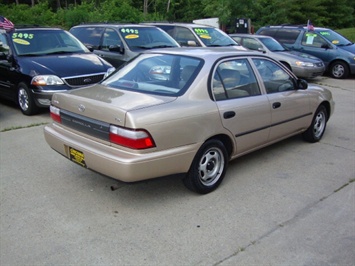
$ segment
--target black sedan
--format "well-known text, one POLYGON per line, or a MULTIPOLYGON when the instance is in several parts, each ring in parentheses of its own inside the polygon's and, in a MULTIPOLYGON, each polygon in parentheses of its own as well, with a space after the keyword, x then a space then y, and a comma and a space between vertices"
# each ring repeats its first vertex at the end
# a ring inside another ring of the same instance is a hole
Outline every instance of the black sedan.
POLYGON ((112 65, 91 52, 78 40, 68 32, 64 30, 56 28, 32 27, 22 27, 13 29, 9 31, 0 29, 0 97, 8 99, 17 103, 24 115, 32 115, 37 113, 41 107, 49 107, 53 92, 65 91, 99 82, 114 69, 112 65))

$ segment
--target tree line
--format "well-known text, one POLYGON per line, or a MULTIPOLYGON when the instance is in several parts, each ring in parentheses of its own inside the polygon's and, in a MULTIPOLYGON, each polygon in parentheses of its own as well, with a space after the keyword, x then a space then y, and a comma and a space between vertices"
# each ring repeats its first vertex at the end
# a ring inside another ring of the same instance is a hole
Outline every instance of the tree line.
POLYGON ((91 22, 130 22, 137 23, 147 21, 160 21, 191 22, 195 19, 218 17, 221 24, 227 26, 230 32, 234 32, 235 21, 239 18, 250 18, 255 29, 265 25, 296 24, 306 24, 309 19, 314 26, 323 26, 335 29, 355 27, 355 0, 251 0, 247 1, 233 0, 218 0, 214 1, 208 0, 2 0, 0 6, 0 15, 5 16, 15 24, 31 24, 61 27, 67 29, 74 25, 91 22))

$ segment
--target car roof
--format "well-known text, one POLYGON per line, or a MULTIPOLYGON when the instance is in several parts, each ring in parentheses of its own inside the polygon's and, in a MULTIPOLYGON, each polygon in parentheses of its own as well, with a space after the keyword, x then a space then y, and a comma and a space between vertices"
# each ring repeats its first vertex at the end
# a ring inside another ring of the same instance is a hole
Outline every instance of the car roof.
POLYGON ((187 56, 193 57, 197 57, 202 59, 223 57, 235 56, 260 55, 260 53, 255 51, 249 50, 237 50, 231 47, 196 47, 192 48, 188 47, 181 47, 179 48, 161 48, 147 51, 144 53, 155 54, 167 54, 187 56))
MULTIPOLYGON (((271 25, 267 25, 269 26, 264 26, 259 29, 264 28, 270 28, 270 29, 274 28, 279 29, 283 28, 288 29, 307 29, 307 25, 275 25, 277 26, 271 25)), ((319 27, 313 27, 314 29, 314 31, 321 30, 330 30, 329 28, 319 27)))
POLYGON ((149 25, 159 25, 174 26, 191 27, 201 27, 210 28, 214 28, 213 26, 202 24, 193 23, 175 22, 145 22, 140 24, 149 25))
POLYGON ((130 23, 87 23, 83 24, 80 24, 72 27, 72 28, 83 27, 93 26, 97 26, 108 27, 106 26, 113 27, 121 28, 124 27, 152 27, 154 26, 140 24, 130 23))
POLYGON ((248 37, 263 38, 272 38, 273 40, 273 37, 265 35, 255 34, 245 34, 235 33, 231 33, 233 34, 229 34, 229 36, 240 37, 248 37))

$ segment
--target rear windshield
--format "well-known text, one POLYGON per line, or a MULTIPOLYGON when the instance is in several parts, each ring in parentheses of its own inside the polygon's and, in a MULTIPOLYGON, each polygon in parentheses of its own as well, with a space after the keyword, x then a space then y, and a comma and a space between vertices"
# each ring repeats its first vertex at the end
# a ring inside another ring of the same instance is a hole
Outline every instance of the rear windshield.
POLYGON ((14 45, 17 54, 21 56, 36 56, 52 54, 69 53, 78 53, 89 52, 89 50, 79 41, 68 32, 60 30, 25 30, 17 30, 11 34, 12 41, 14 45))
POLYGON ((177 55, 155 54, 141 54, 118 71, 102 82, 105 85, 115 88, 152 94, 168 96, 178 96, 183 94, 187 90, 198 74, 203 64, 203 60, 195 58, 177 55))

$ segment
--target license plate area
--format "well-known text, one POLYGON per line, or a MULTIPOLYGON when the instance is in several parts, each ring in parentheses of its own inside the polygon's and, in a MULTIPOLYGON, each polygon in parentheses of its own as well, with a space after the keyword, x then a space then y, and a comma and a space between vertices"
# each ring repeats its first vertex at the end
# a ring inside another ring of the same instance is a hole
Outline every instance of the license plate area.
POLYGON ((71 147, 69 147, 69 152, 70 160, 84 167, 87 167, 85 160, 85 158, 84 153, 78 150, 71 147))

